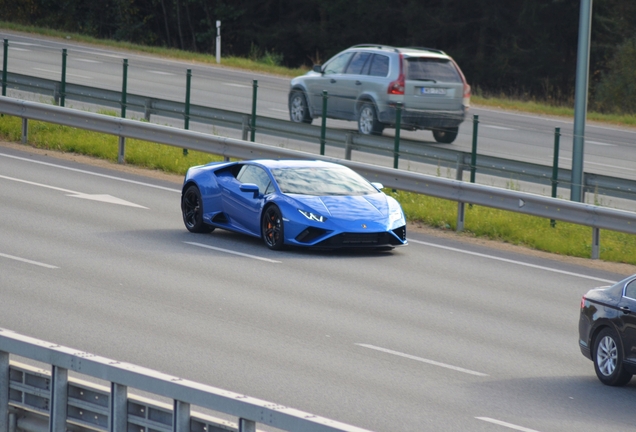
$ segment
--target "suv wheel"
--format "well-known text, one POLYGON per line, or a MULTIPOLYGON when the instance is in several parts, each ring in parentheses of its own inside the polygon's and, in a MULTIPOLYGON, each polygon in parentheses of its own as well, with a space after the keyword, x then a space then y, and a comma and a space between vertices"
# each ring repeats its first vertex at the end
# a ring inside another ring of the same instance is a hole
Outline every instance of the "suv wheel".
POLYGON ((377 117, 377 113, 375 107, 372 103, 367 102, 362 105, 359 111, 358 116, 358 129, 361 134, 367 135, 371 134, 374 135, 381 135, 385 126, 379 121, 377 117))
POLYGON ((304 94, 301 91, 295 90, 290 93, 289 100, 289 105, 290 121, 298 123, 312 123, 312 117, 310 116, 306 98, 304 94))
POLYGON ((449 144, 453 142, 456 138, 458 134, 458 127, 453 127, 449 128, 445 128, 433 129, 433 135, 436 141, 440 143, 444 143, 449 144))

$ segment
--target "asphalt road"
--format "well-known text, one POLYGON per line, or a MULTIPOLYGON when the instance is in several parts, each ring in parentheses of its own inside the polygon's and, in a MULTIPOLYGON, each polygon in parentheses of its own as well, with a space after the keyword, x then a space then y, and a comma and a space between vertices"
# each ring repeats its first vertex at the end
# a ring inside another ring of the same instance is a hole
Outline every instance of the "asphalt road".
POLYGON ((192 235, 182 226, 178 184, 0 147, 0 326, 23 334, 292 407, 376 431, 468 430, 475 431, 632 431, 636 423, 636 381, 622 389, 605 387, 596 380, 592 363, 581 355, 576 341, 580 296, 590 288, 620 279, 624 274, 409 232, 409 245, 387 253, 330 253, 299 250, 271 252, 258 240, 218 230, 208 235, 192 235))
MULTIPOLYGON (((68 49, 67 68, 67 82, 117 90, 122 90, 123 58, 129 59, 127 91, 132 93, 180 101, 185 101, 186 69, 192 69, 192 103, 247 113, 251 112, 253 79, 258 81, 257 115, 284 119, 288 119, 287 97, 290 79, 246 71, 233 70, 213 65, 203 65, 80 45, 70 39, 66 41, 52 40, 4 31, 0 31, 0 38, 9 40, 8 71, 51 79, 61 79, 62 48, 68 49)), ((562 135, 559 165, 566 168, 572 168, 572 120, 473 107, 468 120, 462 124, 458 138, 452 145, 442 146, 470 152, 472 144, 472 114, 480 115, 478 153, 552 166, 555 127, 561 128, 562 135)), ((636 129, 587 123, 584 171, 636 180, 636 129)), ((402 136, 436 146, 430 131, 402 132, 402 136)), ((284 139, 257 135, 257 141, 295 148, 302 144, 284 139)), ((356 123, 328 120, 327 126, 356 130, 356 123)), ((192 124, 191 129, 198 128, 208 132, 218 132, 217 128, 192 124)), ((27 97, 22 92, 15 92, 14 97, 27 97)), ((393 136, 393 130, 386 130, 384 135, 393 136)), ((357 159, 367 157, 356 152, 357 159)), ((318 145, 313 143, 313 151, 317 151, 318 145)), ((389 165, 392 158, 384 158, 389 165)))

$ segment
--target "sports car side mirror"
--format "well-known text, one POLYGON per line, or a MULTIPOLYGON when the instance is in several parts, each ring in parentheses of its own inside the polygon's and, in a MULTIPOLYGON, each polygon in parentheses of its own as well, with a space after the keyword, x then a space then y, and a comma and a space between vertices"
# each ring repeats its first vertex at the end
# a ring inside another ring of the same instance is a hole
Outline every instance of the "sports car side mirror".
POLYGON ((384 188, 383 184, 378 182, 371 182, 371 183, 374 187, 380 191, 384 188))
POLYGON ((242 192, 251 193, 253 194, 253 198, 257 198, 259 195, 259 188, 256 184, 246 183, 245 183, 240 185, 240 189, 242 192))

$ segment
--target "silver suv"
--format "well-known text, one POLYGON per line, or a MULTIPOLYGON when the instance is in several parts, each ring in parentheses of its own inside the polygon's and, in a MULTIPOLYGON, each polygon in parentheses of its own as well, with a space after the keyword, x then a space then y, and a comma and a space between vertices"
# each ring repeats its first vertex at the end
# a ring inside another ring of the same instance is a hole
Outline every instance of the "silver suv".
POLYGON ((436 142, 451 143, 456 139, 459 126, 464 119, 470 100, 470 87, 456 62, 443 51, 425 48, 399 48, 377 45, 356 45, 338 54, 322 65, 316 65, 305 75, 292 79, 289 97, 290 121, 309 123, 322 115, 323 91, 328 91, 327 118, 358 121, 358 129, 361 134, 381 135, 384 127, 395 127, 397 102, 402 103, 401 128, 407 130, 427 129, 432 131, 436 142))

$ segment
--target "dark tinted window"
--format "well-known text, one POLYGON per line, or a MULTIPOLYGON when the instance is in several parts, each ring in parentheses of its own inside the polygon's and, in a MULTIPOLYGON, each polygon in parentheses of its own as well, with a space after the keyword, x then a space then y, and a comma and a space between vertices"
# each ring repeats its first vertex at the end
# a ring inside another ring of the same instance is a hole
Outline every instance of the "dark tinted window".
POLYGON ((371 184, 362 177, 350 169, 345 167, 320 167, 314 168, 306 167, 304 168, 289 168, 273 169, 272 173, 279 187, 283 193, 324 196, 331 195, 365 195, 379 193, 371 184))
POLYGON ((632 299, 636 299, 636 280, 633 280, 626 286, 625 291, 625 297, 628 297, 632 299))
POLYGON ((244 165, 238 175, 236 179, 242 183, 252 183, 258 185, 260 193, 266 194, 271 192, 271 181, 269 177, 265 171, 261 168, 257 166, 251 165, 244 165))
POLYGON ((446 82, 462 82, 461 78, 453 63, 446 59, 418 57, 405 58, 406 80, 430 80, 446 82))
POLYGON ((325 65, 324 74, 336 74, 343 73, 350 59, 353 54, 352 52, 347 52, 342 54, 335 58, 325 65))
POLYGON ((377 54, 373 56, 372 61, 370 66, 369 75, 373 76, 377 76, 386 77, 389 71, 389 57, 382 55, 377 54))
POLYGON ((365 52, 357 52, 353 57, 345 73, 348 74, 362 74, 368 61, 372 54, 365 52))

